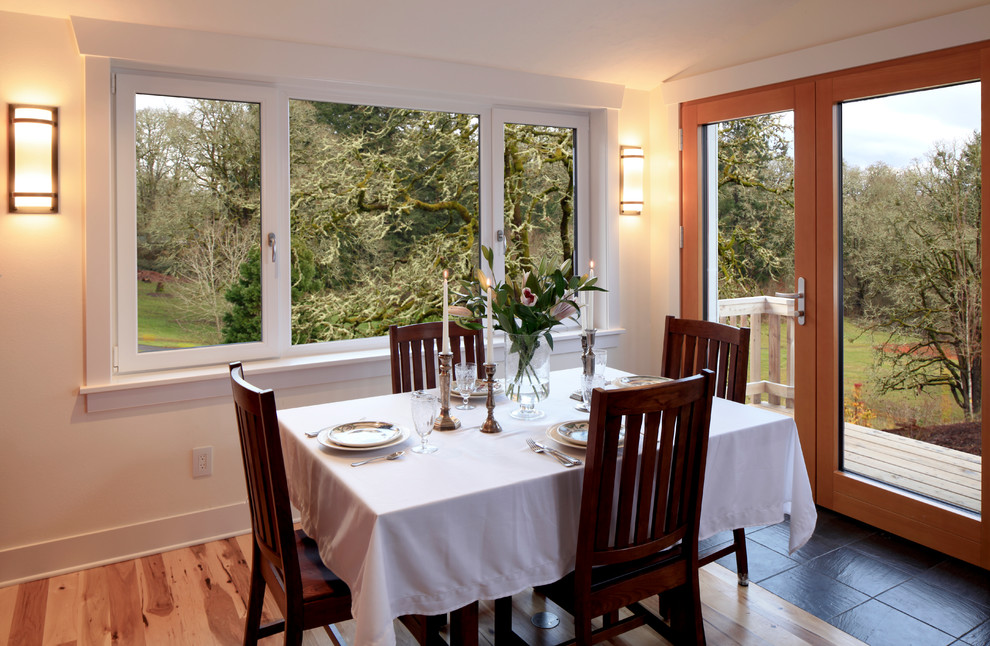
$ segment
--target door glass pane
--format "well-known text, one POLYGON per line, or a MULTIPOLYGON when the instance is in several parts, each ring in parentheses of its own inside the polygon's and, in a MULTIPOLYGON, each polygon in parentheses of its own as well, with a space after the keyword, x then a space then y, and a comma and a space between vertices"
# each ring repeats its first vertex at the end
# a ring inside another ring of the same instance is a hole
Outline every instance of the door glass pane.
POLYGON ((976 513, 980 512, 982 331, 981 292, 981 182, 980 83, 957 85, 841 104, 842 189, 841 193, 843 313, 842 389, 844 394, 843 469, 976 513))
POLYGON ((537 267, 541 259, 546 258, 552 265, 559 265, 566 259, 574 260, 575 236, 575 183, 574 130, 570 128, 519 124, 504 124, 504 225, 508 240, 505 262, 507 276, 520 275, 537 267))
POLYGON ((135 99, 136 119, 137 285, 138 352, 261 340, 260 311, 260 271, 245 273, 243 269, 258 254, 261 228, 260 111, 256 103, 159 96, 138 94, 135 99), (257 324, 249 328, 240 327, 233 317, 234 303, 240 297, 257 324))
POLYGON ((442 271, 449 268, 451 281, 471 278, 479 256, 479 148, 477 115, 390 108, 292 99, 290 103, 290 194, 291 223, 292 343, 302 344, 385 335, 390 324, 402 325, 442 319, 442 271))
POLYGON ((794 299, 785 295, 795 291, 794 262, 794 145, 793 112, 788 111, 710 124, 705 130, 706 179, 705 184, 707 255, 708 272, 706 306, 708 317, 724 323, 751 328, 750 364, 747 390, 749 403, 775 407, 788 414, 792 414, 794 394, 793 368, 794 346, 794 299))

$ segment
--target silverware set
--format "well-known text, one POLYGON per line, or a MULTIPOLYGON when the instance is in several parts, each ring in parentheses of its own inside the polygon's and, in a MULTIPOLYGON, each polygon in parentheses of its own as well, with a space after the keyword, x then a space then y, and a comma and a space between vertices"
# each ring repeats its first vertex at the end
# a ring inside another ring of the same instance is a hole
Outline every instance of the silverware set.
POLYGON ((531 450, 537 453, 546 453, 557 459, 564 467, 572 467, 582 464, 582 461, 567 455, 557 450, 537 442, 531 438, 527 438, 527 443, 531 450))
POLYGON ((405 452, 403 449, 389 454, 370 458, 363 460, 351 463, 352 468, 375 461, 380 460, 394 460, 400 458, 405 452))

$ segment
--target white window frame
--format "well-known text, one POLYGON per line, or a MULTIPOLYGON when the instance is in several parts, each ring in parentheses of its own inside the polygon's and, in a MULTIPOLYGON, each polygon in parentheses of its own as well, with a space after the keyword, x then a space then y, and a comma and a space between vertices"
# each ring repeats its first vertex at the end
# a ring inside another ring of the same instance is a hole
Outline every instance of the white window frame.
MULTIPOLYGON (((493 203, 488 242, 484 243, 495 250, 494 271, 496 280, 505 280, 505 253, 508 241, 504 221, 504 133, 506 124, 571 128, 574 132, 573 148, 575 175, 574 215, 574 252, 573 269, 575 274, 587 273, 591 259, 591 246, 592 218, 590 180, 590 115, 556 111, 528 110, 512 108, 495 108, 492 112, 492 141, 491 152, 493 203)), ((555 332, 580 329, 582 322, 568 319, 555 332)))
MULTIPOLYGON (((483 177, 489 177, 491 127, 491 110, 500 106, 588 115, 590 123, 590 202, 591 251, 603 287, 614 290, 618 283, 618 112, 623 103, 624 88, 620 85, 364 51, 73 17, 70 22, 85 69, 84 87, 85 333, 84 378, 79 390, 88 413, 230 396, 226 364, 218 363, 193 368, 157 369, 126 374, 117 372, 117 284, 113 72, 137 72, 228 84, 252 85, 280 91, 302 87, 299 97, 447 111, 470 111, 481 115, 483 132, 480 163, 483 177)), ((332 386, 332 392, 366 394, 373 383, 386 383, 389 371, 387 344, 380 338, 356 340, 354 350, 313 348, 314 355, 281 346, 275 357, 251 361, 249 367, 260 385, 283 388, 332 386)), ((613 347, 623 332, 618 324, 619 302, 610 295, 603 295, 606 308, 595 307, 599 331, 598 346, 613 347)), ((578 331, 560 329, 554 348, 562 355, 581 352, 578 331)), ((482 218, 493 201, 490 181, 481 187, 482 218)), ((481 241, 489 246, 495 239, 490 227, 480 229, 481 241)), ((281 142, 287 139, 287 115, 279 117, 281 142)), ((289 163, 284 152, 275 156, 276 163, 289 163)), ((280 240, 286 239, 287 231, 275 230, 280 240)), ((286 183, 280 183, 275 190, 287 191, 286 183)), ((496 343, 496 362, 501 351, 496 343)))
POLYGON ((268 254, 262 253, 262 341, 148 352, 138 352, 136 212, 135 95, 147 94, 259 103, 261 159, 261 217, 259 245, 279 220, 279 171, 275 156, 265 152, 277 149, 279 106, 276 92, 269 87, 125 72, 117 72, 115 86, 116 228, 116 309, 117 337, 115 349, 117 372, 128 373, 177 369, 228 362, 237 357, 248 360, 278 356, 277 341, 281 335, 276 314, 278 301, 270 295, 278 294, 275 266, 268 254))
MULTIPOLYGON (((474 114, 479 116, 480 242, 496 251, 495 279, 504 280, 505 241, 497 235, 503 230, 503 167, 504 127, 506 123, 573 128, 575 135, 575 271, 583 274, 590 258, 591 216, 589 159, 590 115, 566 111, 499 108, 477 103, 445 100, 411 100, 387 94, 301 87, 289 88, 118 69, 115 74, 116 249, 115 306, 115 369, 121 375, 193 368, 227 363, 233 360, 279 359, 386 349, 387 338, 379 337, 297 345, 291 344, 291 290, 288 285, 290 225, 288 210, 289 177, 288 100, 308 100, 474 114), (261 256, 262 260, 262 341, 256 342, 138 353, 136 251, 135 94, 151 94, 260 103, 262 162, 261 256), (279 250, 274 263, 263 241, 274 232, 279 250)), ((578 327, 576 322, 563 325, 560 331, 578 327)))

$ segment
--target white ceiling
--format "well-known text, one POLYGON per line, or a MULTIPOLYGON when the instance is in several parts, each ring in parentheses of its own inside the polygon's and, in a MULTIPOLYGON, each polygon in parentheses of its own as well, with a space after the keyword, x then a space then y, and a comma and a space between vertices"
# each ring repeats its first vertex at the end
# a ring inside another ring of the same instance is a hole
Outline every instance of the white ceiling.
POLYGON ((635 89, 652 89, 668 81, 989 4, 990 0, 279 0, 0 0, 0 10, 64 18, 76 16, 208 31, 383 52, 619 84, 635 89))

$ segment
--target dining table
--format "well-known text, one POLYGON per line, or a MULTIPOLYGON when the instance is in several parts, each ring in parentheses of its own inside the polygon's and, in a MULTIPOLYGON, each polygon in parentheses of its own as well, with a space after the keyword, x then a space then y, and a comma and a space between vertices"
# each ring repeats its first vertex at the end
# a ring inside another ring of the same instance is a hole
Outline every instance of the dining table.
MULTIPOLYGON (((461 397, 451 392, 451 415, 459 420, 459 429, 429 434, 428 441, 439 449, 428 455, 410 451, 420 440, 413 430, 409 393, 384 395, 280 410, 278 416, 291 503, 299 510, 302 529, 317 542, 322 560, 351 588, 356 644, 372 646, 392 646, 396 640, 392 620, 404 615, 436 615, 465 608, 477 600, 496 599, 557 580, 574 568, 584 464, 568 468, 551 456, 530 450, 528 437, 581 460, 585 451, 575 442, 562 443, 556 424, 589 419, 571 396, 579 387, 581 368, 551 372, 550 396, 536 404, 543 418, 523 421, 508 415, 518 405, 499 393, 492 413, 502 428, 498 434, 479 431, 488 414, 485 396, 473 397, 474 410, 456 410, 461 397), (397 437, 375 448, 337 445, 327 434, 336 426, 358 421, 397 426, 397 437), (350 466, 361 459, 388 455, 404 449, 402 457, 350 466)), ((725 530, 779 523, 789 514, 790 551, 798 549, 813 535, 817 514, 794 419, 772 411, 716 398, 713 403, 699 537, 703 539, 725 530)), ((607 388, 622 387, 627 373, 609 369, 607 388)))

